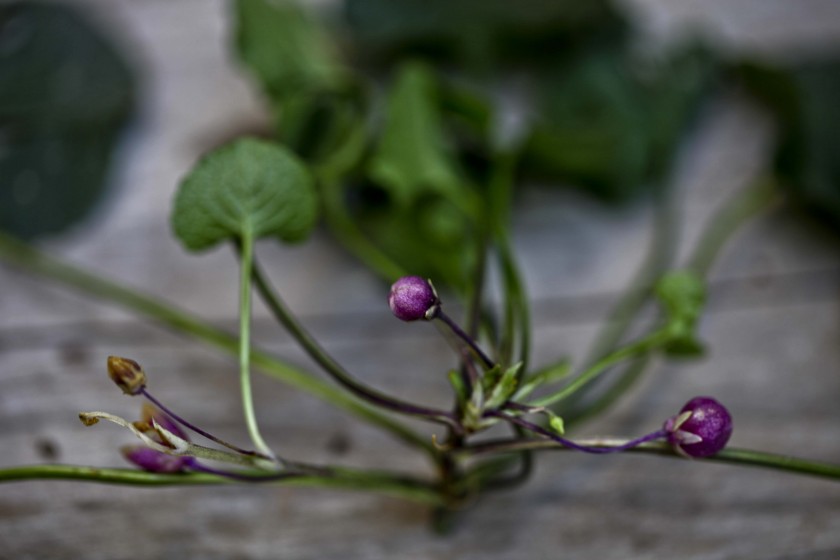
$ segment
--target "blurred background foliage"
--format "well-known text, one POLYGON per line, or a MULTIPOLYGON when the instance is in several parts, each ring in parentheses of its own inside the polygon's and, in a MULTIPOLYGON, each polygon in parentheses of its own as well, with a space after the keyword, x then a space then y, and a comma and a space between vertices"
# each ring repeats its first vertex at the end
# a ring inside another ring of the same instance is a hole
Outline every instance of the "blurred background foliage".
MULTIPOLYGON (((462 292, 493 222, 490 187, 502 166, 512 166, 516 182, 573 188, 609 204, 622 204, 657 196, 668 187, 670 169, 703 104, 723 88, 737 88, 766 109, 778 123, 778 143, 769 173, 790 195, 790 200, 835 227, 840 224, 840 144, 832 138, 840 122, 840 63, 830 55, 790 67, 732 57, 697 37, 656 51, 643 47, 630 18, 609 0, 338 0, 331 11, 313 12, 294 0, 231 0, 236 55, 257 82, 272 110, 277 139, 291 147, 311 165, 317 177, 327 228, 373 269, 389 279, 411 270, 462 292)), ((134 79, 124 60, 88 23, 67 8, 34 1, 0 7, 0 143, 0 227, 24 237, 58 231, 83 216, 101 193, 113 145, 133 106, 134 79)))
POLYGON ((120 132, 132 112, 135 98, 135 81, 131 68, 105 37, 74 10, 65 6, 36 2, 18 2, 0 5, 0 179, 0 228, 24 238, 61 231, 87 215, 105 189, 110 159, 120 132))

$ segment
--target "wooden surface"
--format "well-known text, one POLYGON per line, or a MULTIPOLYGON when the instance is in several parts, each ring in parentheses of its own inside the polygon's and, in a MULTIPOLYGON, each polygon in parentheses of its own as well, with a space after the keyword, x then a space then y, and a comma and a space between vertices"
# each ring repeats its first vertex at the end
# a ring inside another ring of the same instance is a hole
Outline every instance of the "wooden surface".
MULTIPOLYGON (((393 499, 350 492, 274 487, 138 489, 63 482, 30 482, 0 486, 0 559, 151 559, 155 558, 330 559, 682 558, 840 559, 840 484, 774 472, 638 456, 590 457, 564 453, 544 453, 532 482, 518 491, 490 496, 477 504, 453 535, 443 538, 430 533, 423 508, 393 499)), ((145 72, 142 110, 122 149, 112 193, 91 223, 43 246, 62 257, 167 299, 229 328, 236 324, 236 272, 228 250, 188 257, 170 237, 167 220, 174 187, 198 155, 230 136, 267 129, 268 118, 254 89, 230 61, 226 7, 220 0, 74 0, 107 26, 145 72)), ((712 393, 728 404, 736 421, 732 444, 840 462, 840 245, 784 214, 776 211, 752 224, 729 246, 714 271, 710 307, 701 331, 711 350, 706 361, 663 365, 606 417, 581 429, 581 434, 637 435, 655 428, 690 396, 712 393)), ((155 393, 198 424, 244 443, 234 360, 112 308, 0 265, 0 467, 53 461, 120 467, 119 446, 133 441, 113 425, 85 428, 75 419, 79 410, 101 409, 132 417, 139 403, 119 395, 103 374, 107 354, 135 357, 148 370, 155 393)), ((536 362, 567 353, 581 359, 609 306, 633 273, 648 238, 650 215, 643 207, 613 213, 567 193, 527 191, 518 212, 516 237, 534 306, 536 362)), ((448 402, 442 372, 454 362, 446 346, 429 326, 396 324, 385 305, 385 290, 321 233, 305 246, 289 250, 263 244, 258 248, 283 295, 336 356, 368 383, 432 404, 448 402)), ((836 1, 627 1, 660 39, 672 36, 689 24, 705 26, 730 45, 790 57, 840 41, 840 10, 836 1)), ((257 409, 266 437, 281 454, 307 460, 422 471, 426 466, 394 442, 305 395, 257 377, 257 409)), ((766 155, 770 131, 766 121, 732 96, 711 106, 678 172, 687 247, 712 209, 751 177, 766 155)), ((256 340, 309 368, 308 363, 258 308, 256 340)))

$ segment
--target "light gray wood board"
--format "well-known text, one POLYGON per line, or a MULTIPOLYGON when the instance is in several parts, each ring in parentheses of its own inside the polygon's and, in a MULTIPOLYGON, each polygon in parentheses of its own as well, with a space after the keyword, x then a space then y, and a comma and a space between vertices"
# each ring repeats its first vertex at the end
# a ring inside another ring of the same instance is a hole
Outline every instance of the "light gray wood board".
MULTIPOLYGON (((631 456, 590 458, 566 453, 544 453, 534 479, 522 491, 492 496, 476 505, 453 536, 439 539, 427 530, 425 510, 397 500, 355 493, 271 487, 200 488, 149 490, 55 482, 33 482, 0 486, 0 558, 511 558, 834 558, 840 555, 840 487, 827 482, 750 469, 631 456)), ((705 362, 662 366, 611 413, 580 433, 632 435, 653 429, 690 395, 717 394, 731 407, 736 420, 734 444, 839 461, 837 396, 840 392, 840 266, 836 245, 789 217, 773 214, 753 224, 727 250, 715 271, 709 311, 701 330, 712 352, 705 362)), ((114 27, 146 70, 143 112, 124 147, 114 195, 92 223, 46 245, 53 252, 174 302, 228 327, 234 327, 236 274, 228 250, 197 257, 187 256, 168 235, 167 212, 177 182, 201 152, 242 131, 266 129, 269 121, 259 99, 225 52, 227 29, 223 2, 202 0, 78 1, 114 27)), ((154 390, 185 415, 233 440, 244 441, 234 361, 114 309, 0 266, 0 466, 54 460, 101 465, 121 465, 116 449, 132 439, 112 425, 85 428, 75 420, 79 409, 104 409, 131 416, 139 403, 119 395, 104 377, 104 357, 111 353, 137 357, 151 373, 154 390)), ((612 213, 573 195, 530 190, 523 195, 515 232, 535 308, 535 351, 537 363, 567 353, 580 359, 621 287, 631 278, 649 236, 649 212, 643 207, 612 213)), ((453 359, 433 328, 393 323, 383 299, 385 289, 319 233, 308 246, 287 250, 262 243, 260 252, 287 299, 335 354, 368 383, 431 403, 448 403, 442 374, 453 359)), ((310 398, 257 377, 257 410, 269 440, 283 453, 304 459, 423 472, 428 467, 387 437, 310 398)), ((751 177, 768 147, 768 125, 736 99, 725 99, 710 108, 677 177, 684 203, 685 249, 716 205, 751 177)), ((631 2, 662 37, 690 21, 715 22, 734 45, 779 53, 822 46, 836 38, 837 3, 803 2, 784 25, 767 13, 790 13, 785 2, 645 2, 631 2)), ((256 339, 301 365, 311 365, 257 308, 256 339)))

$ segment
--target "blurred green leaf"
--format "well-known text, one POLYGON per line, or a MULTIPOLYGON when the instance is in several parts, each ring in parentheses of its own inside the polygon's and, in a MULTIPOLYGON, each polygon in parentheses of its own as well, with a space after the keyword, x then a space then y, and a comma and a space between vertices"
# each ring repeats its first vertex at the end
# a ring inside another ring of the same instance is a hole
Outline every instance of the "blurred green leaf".
POLYGON ((366 48, 367 59, 377 59, 388 64, 401 58, 420 56, 462 66, 460 70, 472 73, 496 69, 500 64, 508 62, 534 64, 552 58, 553 53, 563 52, 581 42, 603 37, 614 39, 624 35, 626 22, 610 1, 604 0, 519 0, 515 2, 508 0, 344 0, 345 17, 357 41, 366 48))
POLYGON ((0 228, 25 238, 61 231, 85 216, 104 192, 111 155, 120 130, 130 115, 134 103, 133 78, 127 64, 103 36, 69 7, 38 3, 15 3, 0 7, 0 77, 0 175, 3 179, 0 189, 0 228))
POLYGON ((836 58, 805 63, 791 68, 774 67, 757 63, 743 63, 737 71, 745 87, 771 110, 779 125, 779 137, 774 166, 780 183, 792 196, 793 200, 834 226, 840 228, 840 144, 837 140, 837 132, 840 127, 840 60, 836 58))
POLYGON ((631 198, 643 187, 650 147, 644 132, 648 112, 643 92, 628 70, 627 62, 621 53, 611 49, 591 53, 566 65, 561 63, 543 83, 540 93, 540 117, 525 148, 525 166, 541 175, 578 185, 604 199, 621 200, 631 198))
POLYGON ((647 177, 655 181, 662 181, 670 171, 686 131, 703 100, 717 83, 720 72, 720 63, 716 55, 701 42, 689 42, 672 49, 647 63, 647 77, 643 79, 649 111, 648 132, 650 147, 647 177))
POLYGON ((456 401, 459 407, 463 408, 469 399, 470 397, 468 390, 459 372, 455 370, 450 370, 448 373, 448 379, 452 387, 456 397, 456 401))
POLYGON ((667 175, 686 128, 699 103, 714 82, 717 65, 711 53, 699 45, 691 44, 657 57, 633 58, 622 48, 610 47, 593 50, 565 59, 559 59, 553 71, 542 81, 539 101, 540 115, 525 146, 524 165, 529 172, 540 177, 572 184, 607 201, 625 202, 659 185, 667 175))
POLYGON ((235 0, 236 28, 236 43, 239 57, 260 81, 269 95, 276 100, 299 91, 317 91, 331 88, 339 79, 341 71, 332 44, 317 22, 312 18, 294 0, 235 0))
POLYGON ((206 249, 228 239, 256 239, 272 235, 289 242, 302 240, 316 224, 317 200, 311 177, 305 166, 291 153, 277 144, 249 138, 244 138, 222 147, 202 158, 180 185, 176 196, 171 220, 175 234, 188 250, 195 251, 206 249))
MULTIPOLYGON (((365 120, 365 101, 360 91, 325 91, 319 92, 301 91, 296 93, 290 93, 275 105, 278 136, 281 141, 309 163, 313 165, 329 165, 336 152, 343 150, 347 143, 358 141, 360 134, 364 135, 368 132, 365 120)), ((351 170, 360 159, 356 158, 353 162, 345 162, 343 168, 347 171, 351 170)))
POLYGON ((486 383, 485 389, 486 397, 485 407, 489 409, 495 408, 500 406, 509 400, 515 392, 518 384, 518 376, 523 364, 520 362, 508 368, 499 375, 492 379, 486 374, 484 380, 486 383))
POLYGON ((460 192, 461 180, 442 127, 436 79, 431 70, 423 64, 410 62, 402 65, 389 93, 383 130, 369 166, 369 175, 374 182, 387 190, 395 205, 405 209, 422 194, 434 192, 453 199, 462 196, 460 192))
POLYGON ((236 0, 236 45, 239 58, 253 73, 269 97, 277 123, 278 136, 281 140, 309 163, 322 164, 352 136, 358 128, 363 126, 366 100, 364 94, 344 67, 325 28, 296 2, 291 0, 236 0))
POLYGON ((352 188, 348 194, 367 198, 365 202, 358 204, 353 213, 354 220, 373 242, 405 269, 422 276, 435 279, 436 285, 459 289, 465 288, 468 273, 476 258, 473 240, 474 233, 472 219, 445 197, 434 193, 419 197, 407 209, 401 209, 389 203, 376 185, 361 185, 361 192, 352 188))
POLYGON ((356 222, 372 241, 403 268, 417 274, 432 278, 441 285, 462 288, 466 281, 466 272, 473 263, 476 199, 449 145, 451 136, 443 120, 437 77, 430 68, 420 63, 408 62, 401 66, 389 92, 384 120, 376 143, 365 165, 366 174, 347 189, 348 203, 356 222))

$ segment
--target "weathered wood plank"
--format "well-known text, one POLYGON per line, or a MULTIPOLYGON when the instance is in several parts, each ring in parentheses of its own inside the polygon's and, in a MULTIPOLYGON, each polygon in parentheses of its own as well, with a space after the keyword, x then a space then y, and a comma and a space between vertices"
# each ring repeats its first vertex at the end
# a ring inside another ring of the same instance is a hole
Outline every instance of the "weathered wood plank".
MULTIPOLYGON (((840 558, 840 485, 771 472, 637 456, 589 457, 553 451, 542 455, 535 479, 519 492, 489 496, 476 505, 453 535, 440 539, 427 530, 424 509, 392 499, 355 493, 276 487, 138 489, 57 482, 31 482, 0 486, 0 558, 112 559, 165 558, 329 559, 442 558, 801 558, 840 558)), ((715 272, 709 312, 701 330, 712 352, 704 362, 663 365, 608 416, 582 428, 582 434, 633 435, 654 428, 689 396, 712 392, 730 405, 737 425, 732 443, 840 462, 840 406, 840 261, 836 243, 777 213, 757 222, 727 250, 715 272)), ((46 246, 63 256, 162 297, 224 325, 234 327, 236 273, 226 250, 189 258, 168 235, 167 212, 177 181, 200 153, 238 131, 267 126, 259 100, 225 54, 226 12, 220 0, 71 0, 97 10, 97 17, 126 29, 126 43, 147 68, 148 87, 144 113, 126 148, 116 194, 96 221, 46 246)), ((245 441, 233 360, 120 312, 0 265, 0 467, 52 460, 120 466, 117 448, 132 439, 113 425, 84 428, 75 417, 80 409, 103 409, 131 416, 139 403, 120 395, 103 375, 107 354, 134 356, 150 371, 155 392, 189 418, 236 441, 245 441)), ((515 233, 536 308, 535 353, 538 362, 566 353, 581 357, 621 286, 631 277, 646 243, 649 216, 643 207, 613 214, 568 194, 527 191, 515 233)), ((443 373, 454 359, 432 328, 393 323, 384 302, 384 288, 320 234, 307 246, 288 251, 262 244, 267 266, 288 300, 337 357, 367 382, 438 405, 448 402, 443 373)), ((427 465, 392 440, 306 396, 257 377, 257 408, 266 436, 283 454, 304 459, 425 472, 427 465)), ((658 34, 695 20, 725 23, 727 41, 778 52, 795 45, 823 45, 840 26, 840 11, 833 2, 768 2, 635 2, 658 34)), ((688 243, 718 202, 749 178, 767 145, 767 126, 734 99, 714 107, 680 173, 688 243)), ((256 340, 309 368, 309 361, 258 311, 256 340)))

